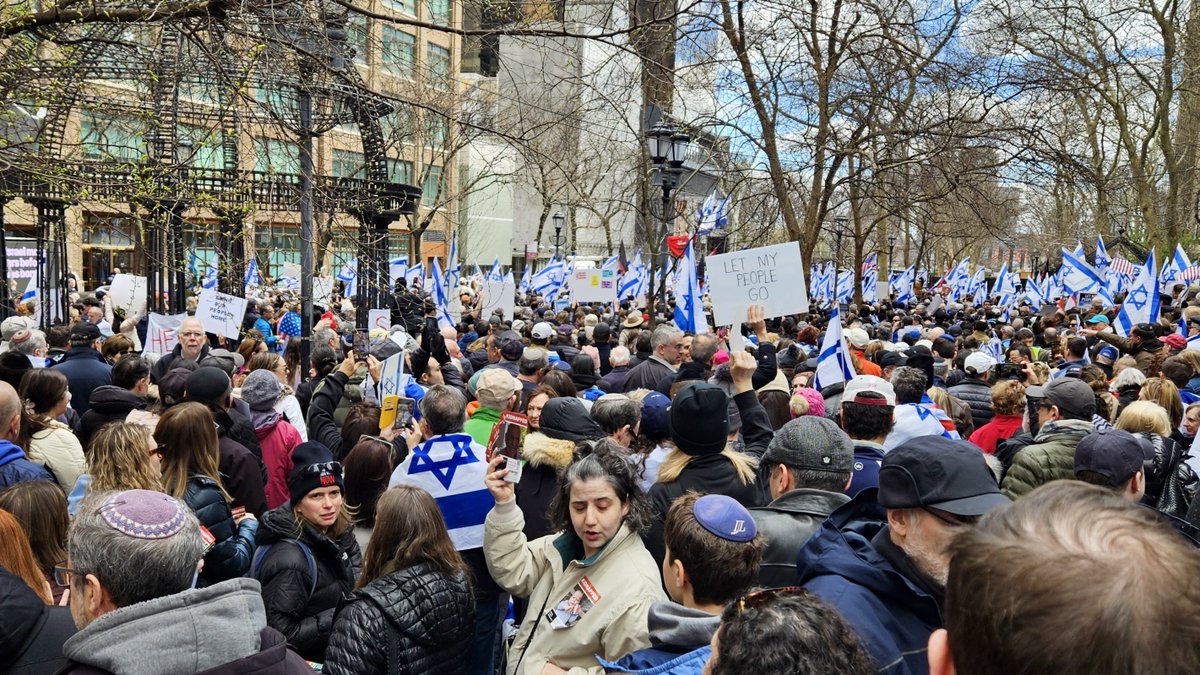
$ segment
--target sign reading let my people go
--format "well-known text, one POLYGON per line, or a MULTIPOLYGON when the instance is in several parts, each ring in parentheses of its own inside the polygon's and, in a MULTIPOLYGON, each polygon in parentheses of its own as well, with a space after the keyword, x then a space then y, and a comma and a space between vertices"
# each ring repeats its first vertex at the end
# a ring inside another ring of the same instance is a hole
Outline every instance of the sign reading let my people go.
POLYGON ((747 307, 755 304, 763 306, 765 318, 808 312, 809 306, 804 267, 797 241, 781 244, 710 256, 706 259, 709 296, 713 306, 714 323, 718 326, 739 325, 745 321, 747 307))

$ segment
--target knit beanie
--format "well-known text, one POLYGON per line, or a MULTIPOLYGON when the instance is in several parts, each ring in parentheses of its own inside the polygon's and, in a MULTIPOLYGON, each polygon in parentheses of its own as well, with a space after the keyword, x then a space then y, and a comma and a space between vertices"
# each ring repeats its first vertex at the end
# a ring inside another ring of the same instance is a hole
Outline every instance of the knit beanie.
POLYGON ((675 445, 683 452, 690 455, 701 455, 718 454, 726 447, 729 430, 728 404, 729 396, 718 386, 706 383, 697 383, 686 386, 677 393, 669 409, 671 437, 675 445))
POLYGON ((245 379, 241 388, 241 397, 249 406, 253 410, 264 411, 272 409, 277 400, 281 390, 281 385, 273 372, 265 369, 252 371, 245 379))
POLYGON ((288 482, 289 495, 291 504, 295 505, 313 490, 336 485, 344 490, 342 465, 334 461, 331 452, 324 444, 314 441, 309 441, 297 445, 291 454, 293 465, 288 482))

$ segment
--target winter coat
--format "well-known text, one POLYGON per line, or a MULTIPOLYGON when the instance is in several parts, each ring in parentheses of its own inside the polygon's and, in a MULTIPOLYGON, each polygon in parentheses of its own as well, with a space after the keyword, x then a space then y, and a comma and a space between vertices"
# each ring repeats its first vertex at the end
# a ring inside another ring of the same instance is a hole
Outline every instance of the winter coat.
POLYGON ((1097 339, 1107 342, 1117 347, 1123 353, 1134 357, 1137 369, 1143 372, 1147 378, 1159 376, 1162 363, 1168 356, 1167 351, 1163 349, 1163 344, 1157 340, 1144 340, 1135 346, 1130 344, 1127 339, 1123 338, 1112 332, 1104 331, 1095 334, 1097 339))
POLYGON ((289 500, 288 480, 293 464, 291 457, 292 450, 303 441, 294 427, 283 419, 279 413, 272 410, 263 412, 255 411, 252 416, 256 434, 263 452, 263 462, 267 475, 265 495, 267 509, 273 509, 289 500))
POLYGON ((80 475, 87 473, 87 463, 79 440, 69 427, 56 420, 50 420, 48 427, 33 434, 30 440, 27 455, 28 459, 44 466, 52 473, 64 491, 69 493, 80 475))
POLYGON ((602 661, 607 673, 640 673, 644 675, 700 675, 711 653, 710 642, 720 623, 720 617, 671 602, 664 602, 651 605, 648 618, 651 647, 631 653, 614 662, 602 661))
POLYGON ((222 482, 232 500, 232 507, 243 507, 258 518, 267 511, 264 483, 265 471, 261 460, 243 445, 227 435, 222 431, 218 431, 219 463, 218 468, 222 478, 222 482))
POLYGON ((623 389, 625 393, 641 388, 653 390, 662 379, 675 374, 675 369, 656 358, 650 358, 631 369, 628 374, 623 385, 623 389))
POLYGON ((999 442, 1006 440, 1022 429, 1023 417, 1020 415, 996 415, 990 422, 976 429, 969 438, 969 442, 980 448, 985 454, 993 454, 999 442))
POLYGON ((291 424, 303 443, 308 440, 307 433, 307 428, 305 420, 305 415, 302 411, 300 404, 297 398, 293 393, 289 393, 290 389, 285 388, 285 395, 282 395, 274 405, 274 410, 283 416, 284 420, 291 424))
POLYGON ((257 542, 259 547, 271 546, 251 572, 261 583, 268 624, 285 635, 290 646, 307 660, 324 663, 327 643, 331 634, 336 607, 343 596, 351 591, 360 570, 362 557, 352 528, 348 528, 334 540, 307 523, 297 524, 293 516, 290 501, 266 513, 259 528, 257 542), (300 540, 310 551, 317 573, 315 583, 310 574, 309 559, 295 542, 287 539, 300 540))
POLYGON ((131 411, 144 409, 148 403, 145 398, 121 387, 106 385, 98 388, 91 392, 88 411, 81 416, 77 435, 81 445, 86 449, 93 434, 101 427, 110 422, 117 421, 125 421, 131 411))
POLYGON ((21 447, 6 440, 0 440, 0 490, 20 482, 31 480, 41 480, 54 481, 54 477, 43 467, 28 460, 21 447))
POLYGON ((481 406, 473 412, 463 425, 463 431, 472 437, 473 441, 481 446, 486 447, 494 427, 499 422, 500 410, 481 406))
POLYGON ((600 373, 601 377, 605 376, 613 369, 610 363, 611 351, 615 345, 611 342, 607 342, 600 343, 598 342, 593 345, 597 350, 599 358, 600 368, 600 373))
POLYGON ((524 462, 521 479, 515 486, 516 501, 524 516, 524 535, 531 541, 555 532, 550 522, 550 504, 558 489, 558 476, 572 461, 575 445, 573 441, 550 438, 541 432, 534 432, 527 435, 520 454, 524 462))
POLYGON ((428 562, 422 562, 410 567, 388 573, 354 592, 343 604, 334 623, 323 671, 335 675, 389 675, 393 674, 465 675, 469 653, 461 646, 470 642, 475 632, 474 600, 468 583, 463 573, 450 578, 428 562))
POLYGON ((76 632, 69 608, 48 606, 21 578, 0 568, 0 607, 5 608, 0 614, 0 672, 15 675, 51 675, 66 664, 62 652, 63 643, 76 632))
POLYGON ((1134 434, 1149 441, 1154 450, 1153 457, 1145 461, 1144 470, 1146 485, 1142 503, 1174 516, 1185 517, 1189 506, 1197 494, 1197 478, 1193 469, 1184 463, 1185 452, 1181 446, 1170 438, 1149 432, 1141 432, 1134 434), (1166 491, 1169 481, 1173 481, 1175 490, 1166 491))
POLYGON ((627 364, 622 366, 613 367, 605 374, 600 379, 597 383, 598 387, 608 393, 624 393, 624 383, 631 369, 627 364))
POLYGON ((87 346, 73 347, 66 352, 60 361, 51 367, 57 370, 67 377, 69 390, 71 394, 71 407, 81 415, 89 409, 91 392, 102 386, 111 385, 111 367, 99 352, 87 346))
POLYGON ((198 579, 199 586, 206 586, 244 575, 249 569, 255 550, 255 534, 259 523, 253 518, 243 519, 239 526, 234 521, 230 504, 222 493, 217 483, 207 476, 193 474, 188 480, 183 500, 194 513, 202 526, 206 528, 216 540, 204 557, 204 567, 198 579))
POLYGON ((289 651, 283 637, 267 625, 259 585, 250 579, 234 579, 206 588, 189 590, 124 607, 99 617, 67 641, 63 650, 73 665, 63 673, 116 673, 120 675, 172 675, 180 673, 194 673, 198 675, 296 675, 313 672, 296 653, 289 651))
POLYGON ((515 596, 528 598, 530 610, 515 636, 508 657, 507 675, 539 675, 548 661, 575 675, 604 672, 594 657, 612 660, 650 645, 647 621, 650 605, 665 600, 659 570, 636 533, 624 524, 602 550, 584 559, 581 543, 573 533, 549 535, 530 542, 522 532, 524 525, 521 511, 512 500, 497 504, 486 518, 484 551, 491 574, 502 587, 515 596), (584 611, 578 619, 564 628, 555 629, 565 623, 558 608, 575 593, 582 593, 584 611))
POLYGON ((977 429, 990 422, 994 414, 991 404, 991 387, 983 380, 967 377, 964 381, 948 389, 948 393, 968 404, 971 410, 973 426, 977 429))
POLYGON ((340 423, 336 419, 336 414, 349 380, 343 372, 335 371, 329 375, 316 387, 309 405, 307 422, 310 439, 320 442, 330 449, 333 457, 340 462, 351 448, 343 448, 340 423))
POLYGON ((860 638, 882 675, 928 674, 927 645, 930 634, 942 626, 941 610, 936 599, 895 568, 872 541, 879 537, 887 537, 885 510, 876 503, 876 490, 865 492, 833 513, 800 550, 797 563, 798 583, 836 609, 860 638))
POLYGON ((804 544, 821 526, 831 513, 851 499, 845 494, 805 488, 798 488, 783 494, 766 506, 750 509, 759 532, 763 534, 765 542, 757 585, 769 588, 794 585, 796 581, 796 565, 797 553, 804 544))
POLYGON ((407 290, 393 294, 389 299, 390 316, 392 325, 401 325, 408 334, 414 336, 420 333, 424 315, 422 299, 407 290))
POLYGON ((879 472, 880 464, 885 454, 881 445, 856 439, 853 443, 853 469, 850 484, 846 491, 847 495, 852 498, 864 490, 879 487, 879 472))
POLYGON ((1040 486, 1053 480, 1074 478, 1074 454, 1079 441, 1094 430, 1091 421, 1070 419, 1049 422, 1042 426, 1033 443, 1020 450, 1015 456, 1001 483, 1002 494, 1014 500, 1040 486))

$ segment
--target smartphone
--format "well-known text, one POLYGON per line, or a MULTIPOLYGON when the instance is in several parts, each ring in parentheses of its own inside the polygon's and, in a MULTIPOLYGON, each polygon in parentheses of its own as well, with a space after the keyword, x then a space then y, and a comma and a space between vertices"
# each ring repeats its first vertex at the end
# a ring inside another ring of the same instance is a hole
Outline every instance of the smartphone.
POLYGON ((1007 379, 1023 379, 1024 375, 1022 364, 1005 363, 1001 363, 996 366, 996 377, 998 380, 1007 379))
POLYGON ((385 429, 393 426, 395 420, 396 408, 396 404, 399 397, 395 395, 388 395, 383 398, 380 405, 381 412, 379 423, 379 428, 381 432, 385 429))
POLYGON ((365 330, 355 330, 353 337, 352 348, 355 355, 355 360, 359 362, 366 362, 370 348, 369 333, 365 330))
POLYGON ((393 427, 398 430, 408 429, 413 420, 415 407, 416 403, 414 399, 405 397, 397 397, 395 415, 393 427))

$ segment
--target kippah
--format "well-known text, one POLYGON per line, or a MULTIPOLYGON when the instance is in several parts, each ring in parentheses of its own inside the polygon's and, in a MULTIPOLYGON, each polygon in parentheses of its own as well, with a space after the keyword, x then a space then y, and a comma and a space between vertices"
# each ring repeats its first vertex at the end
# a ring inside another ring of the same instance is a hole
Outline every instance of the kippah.
POLYGON ((147 490, 129 490, 114 495, 105 500, 100 509, 99 513, 106 524, 113 529, 129 537, 148 540, 168 538, 180 532, 186 524, 187 508, 176 500, 165 494, 147 490))
POLYGON ((757 526, 748 510, 733 498, 725 495, 709 494, 701 497, 694 502, 693 513, 698 523, 705 529, 719 538, 729 541, 743 543, 751 540, 757 535, 757 526))
POLYGON ((28 329, 21 329, 13 335, 10 341, 14 345, 23 343, 31 338, 33 333, 28 329))

